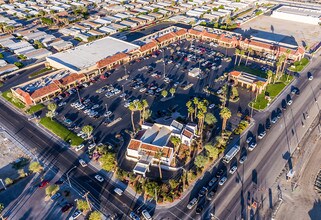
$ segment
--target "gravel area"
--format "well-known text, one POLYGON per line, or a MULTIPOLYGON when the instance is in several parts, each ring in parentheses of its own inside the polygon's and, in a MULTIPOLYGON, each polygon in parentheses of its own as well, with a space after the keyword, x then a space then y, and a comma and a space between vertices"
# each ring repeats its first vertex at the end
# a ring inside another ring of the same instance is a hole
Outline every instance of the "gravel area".
POLYGON ((20 149, 20 148, 15 145, 12 141, 5 137, 4 133, 0 133, 0 178, 4 180, 4 179, 8 177, 12 178, 16 178, 18 174, 16 169, 13 168, 11 163, 15 161, 19 158, 28 158, 28 156, 23 153, 20 149))

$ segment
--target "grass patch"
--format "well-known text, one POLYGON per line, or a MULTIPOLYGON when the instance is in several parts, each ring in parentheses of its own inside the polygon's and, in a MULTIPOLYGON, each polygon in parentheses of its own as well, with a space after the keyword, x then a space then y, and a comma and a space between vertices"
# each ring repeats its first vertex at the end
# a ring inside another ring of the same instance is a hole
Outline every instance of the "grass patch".
POLYGON ((287 82, 287 75, 284 75, 280 78, 281 79, 273 84, 269 84, 267 87, 266 91, 265 91, 258 95, 256 102, 255 99, 249 104, 252 107, 259 110, 262 110, 266 108, 269 102, 266 98, 265 100, 265 94, 269 94, 269 96, 271 99, 272 102, 274 99, 285 87, 287 85, 292 81, 293 77, 293 76, 290 75, 287 82))
POLYGON ((242 65, 238 66, 235 66, 234 69, 238 71, 242 71, 250 74, 264 78, 267 78, 267 73, 259 69, 255 69, 248 66, 242 65))
POLYGON ((296 72, 299 72, 303 70, 308 64, 310 62, 309 59, 305 58, 303 58, 299 61, 294 62, 294 63, 290 68, 289 66, 289 70, 296 72))
POLYGON ((42 125, 56 135, 68 143, 69 143, 73 146, 76 146, 81 144, 84 140, 80 137, 79 137, 74 133, 58 122, 47 117, 43 117, 45 118, 41 118, 40 123, 42 125))
POLYGON ((8 90, 4 92, 3 91, 2 95, 6 100, 10 102, 16 107, 20 109, 26 108, 25 107, 24 103, 22 103, 19 99, 11 97, 12 96, 12 92, 9 90, 8 90))
POLYGON ((51 70, 51 68, 46 68, 42 69, 33 73, 28 76, 28 78, 32 78, 37 76, 41 74, 51 70))
POLYGON ((43 104, 39 103, 39 104, 32 106, 28 109, 27 108, 26 113, 31 114, 33 114, 41 110, 45 107, 43 104))

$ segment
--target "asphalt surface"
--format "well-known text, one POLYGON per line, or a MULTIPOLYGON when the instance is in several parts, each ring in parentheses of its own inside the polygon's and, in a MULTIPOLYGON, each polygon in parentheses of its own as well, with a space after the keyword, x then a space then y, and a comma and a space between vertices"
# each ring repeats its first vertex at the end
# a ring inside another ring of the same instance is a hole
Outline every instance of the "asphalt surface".
MULTIPOLYGON (((321 67, 317 66, 320 61, 318 56, 318 60, 311 65, 314 75, 314 80, 308 81, 306 76, 302 75, 295 83, 301 90, 301 95, 297 97, 293 96, 293 103, 284 113, 282 117, 277 124, 273 126, 262 141, 258 141, 258 145, 254 151, 248 154, 248 158, 242 166, 239 166, 237 174, 229 176, 228 180, 223 187, 219 187, 216 197, 211 202, 207 202, 202 215, 195 215, 195 209, 187 211, 186 206, 190 199, 196 196, 200 188, 209 181, 212 175, 208 175, 197 182, 191 193, 174 207, 165 209, 157 208, 154 214, 155 219, 203 219, 209 218, 209 212, 214 212, 221 219, 239 219, 242 217, 248 218, 246 203, 248 191, 256 197, 258 193, 253 187, 255 182, 255 189, 264 186, 265 190, 270 186, 282 169, 287 161, 287 156, 308 127, 308 122, 313 120, 303 118, 302 113, 310 110, 316 112, 316 105, 315 98, 319 98, 320 82, 320 73, 321 67), (303 119, 306 126, 302 126, 303 119)), ((29 122, 25 117, 9 108, 1 102, 0 105, 0 114, 1 122, 5 128, 33 149, 40 155, 40 159, 44 159, 49 164, 55 164, 63 173, 75 166, 78 166, 78 156, 73 152, 62 147, 62 143, 58 142, 55 138, 39 130, 36 125, 29 122)), ((114 187, 112 181, 108 180, 109 176, 106 176, 102 173, 106 180, 103 184, 93 178, 97 172, 95 168, 89 166, 85 168, 79 167, 70 173, 71 179, 71 183, 82 191, 90 191, 91 197, 96 206, 100 207, 104 212, 113 213, 128 214, 131 210, 140 205, 140 202, 136 202, 133 196, 126 193, 120 197, 115 195, 113 191, 114 187)), ((255 125, 251 130, 256 136, 259 123, 264 123, 266 119, 274 109, 280 106, 280 102, 290 91, 289 87, 272 105, 268 111, 258 113, 253 117, 256 121, 255 125)), ((216 167, 215 169, 209 173, 216 172, 216 167)))

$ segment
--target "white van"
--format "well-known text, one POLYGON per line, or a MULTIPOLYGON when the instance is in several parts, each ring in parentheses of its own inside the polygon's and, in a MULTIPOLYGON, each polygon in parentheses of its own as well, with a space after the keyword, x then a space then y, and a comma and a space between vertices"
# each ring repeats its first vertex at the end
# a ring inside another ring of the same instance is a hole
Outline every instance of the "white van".
POLYGON ((148 211, 147 210, 143 210, 142 213, 143 216, 145 220, 152 220, 152 218, 148 211))

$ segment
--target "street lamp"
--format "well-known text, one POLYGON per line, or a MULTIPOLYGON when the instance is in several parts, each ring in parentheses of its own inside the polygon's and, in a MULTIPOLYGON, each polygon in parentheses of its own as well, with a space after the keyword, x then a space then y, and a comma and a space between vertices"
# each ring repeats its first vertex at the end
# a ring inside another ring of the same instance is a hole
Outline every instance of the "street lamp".
POLYGON ((79 93, 78 87, 77 89, 76 89, 79 100, 79 103, 82 103, 81 100, 79 93))
POLYGON ((69 174, 72 170, 77 168, 77 166, 75 166, 69 170, 66 174, 67 178, 70 188, 72 188, 71 183, 69 178, 69 174))

